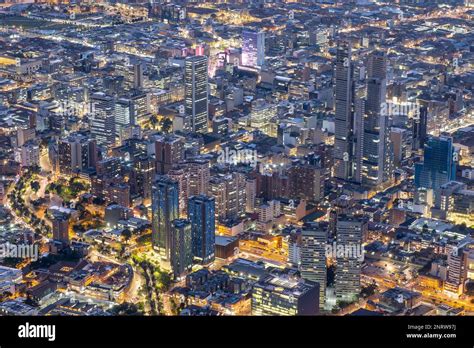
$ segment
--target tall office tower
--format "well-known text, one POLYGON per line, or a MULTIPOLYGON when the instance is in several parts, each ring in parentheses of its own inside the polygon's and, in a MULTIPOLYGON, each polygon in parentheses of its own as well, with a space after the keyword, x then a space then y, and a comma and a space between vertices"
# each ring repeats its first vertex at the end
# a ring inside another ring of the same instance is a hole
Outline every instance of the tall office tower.
POLYGON ((172 221, 179 218, 178 183, 165 176, 160 176, 153 186, 152 191, 152 244, 154 249, 159 253, 161 258, 166 261, 170 261, 171 236, 172 221))
POLYGON ((143 67, 142 63, 138 63, 134 65, 134 81, 133 85, 135 89, 139 89, 143 88, 144 78, 143 71, 143 67))
POLYGON ((464 268, 463 270, 464 260, 464 253, 462 249, 456 247, 452 252, 448 254, 448 273, 446 281, 444 284, 444 291, 449 294, 460 295, 462 292, 462 284, 463 276, 464 268))
POLYGON ((133 123, 134 125, 144 120, 148 120, 151 115, 150 96, 148 93, 139 92, 135 91, 135 93, 130 97, 130 101, 132 116, 133 123))
POLYGON ((186 170, 182 168, 176 168, 170 170, 166 175, 178 183, 179 191, 179 216, 183 218, 187 216, 187 212, 189 193, 189 176, 186 170))
POLYGON ((206 56, 194 56, 185 58, 185 99, 186 129, 192 132, 207 133, 208 131, 208 60, 206 56))
POLYGON ((216 216, 221 220, 238 218, 245 213, 246 201, 246 186, 245 177, 242 173, 234 172, 235 173, 224 174, 220 174, 213 176, 209 183, 209 194, 215 198, 216 210, 216 216))
POLYGON ((244 30, 242 33, 242 65, 255 68, 263 66, 265 59, 265 32, 260 32, 244 30))
POLYGON ((114 98, 99 92, 92 95, 90 99, 91 107, 91 121, 90 128, 92 136, 96 139, 98 145, 113 145, 115 142, 115 117, 114 113, 115 107, 115 103, 114 98))
POLYGON ((335 132, 334 155, 334 165, 335 177, 340 179, 349 181, 353 180, 354 174, 356 169, 354 164, 355 160, 354 139, 354 111, 355 106, 354 102, 355 86, 353 75, 353 65, 351 55, 351 47, 350 43, 340 43, 337 49, 336 60, 335 105, 335 132))
POLYGON ((152 186, 153 180, 155 173, 155 161, 148 156, 141 156, 133 161, 133 168, 131 172, 131 176, 129 182, 131 186, 131 193, 140 195, 145 200, 151 200, 152 186))
POLYGON ((261 316, 270 316, 274 315, 283 316, 308 315, 317 315, 319 312, 318 294, 319 294, 318 284, 302 279, 294 279, 285 274, 281 275, 272 274, 259 280, 254 286, 252 293, 252 301, 251 303, 252 315, 261 316))
POLYGON ((192 245, 192 231, 191 224, 188 220, 182 219, 176 219, 172 221, 170 237, 170 265, 174 278, 181 278, 184 274, 192 269, 193 260, 192 245))
POLYGON ((369 186, 377 186, 390 180, 392 176, 392 155, 390 141, 390 133, 389 114, 386 109, 386 80, 387 60, 385 52, 379 51, 375 51, 369 56, 368 65, 367 92, 367 96, 363 126, 364 131, 363 138, 363 145, 362 178, 363 183, 369 186))
POLYGON ((184 139, 181 137, 173 135, 163 136, 158 137, 155 141, 155 148, 156 168, 158 174, 167 174, 172 167, 177 165, 181 161, 184 159, 184 139))
POLYGON ((191 222, 192 234, 192 249, 194 258, 203 264, 207 264, 213 261, 215 256, 215 202, 214 198, 203 195, 194 196, 189 199, 188 210, 188 218, 191 222))
POLYGON ((72 133, 67 137, 59 140, 58 145, 58 169, 60 174, 65 175, 72 175, 96 166, 98 154, 97 148, 95 140, 91 139, 86 135, 79 133, 72 133))
POLYGON ((135 124, 134 114, 132 110, 132 106, 130 100, 125 98, 119 98, 115 104, 114 112, 115 124, 115 133, 117 137, 120 137, 123 129, 135 124))
POLYGON ((69 220, 70 216, 69 213, 65 213, 58 210, 51 213, 53 240, 60 241, 67 244, 69 243, 69 220))
POLYGON ((255 130, 259 130, 268 135, 272 136, 272 127, 273 125, 272 121, 277 115, 277 105, 268 103, 263 99, 256 99, 251 105, 250 121, 251 125, 255 130))
POLYGON ((208 194, 209 186, 210 172, 209 161, 202 159, 195 159, 193 160, 189 160, 183 163, 183 168, 188 171, 189 179, 189 196, 194 196, 202 194, 206 195, 208 194))
POLYGON ((326 257, 327 231, 316 223, 309 223, 304 226, 301 232, 300 262, 300 271, 302 278, 315 282, 319 284, 319 302, 320 308, 324 308, 327 276, 326 257))
POLYGON ((248 213, 253 213, 255 212, 256 202, 257 184, 257 180, 253 178, 250 178, 246 180, 246 186, 245 190, 246 202, 245 212, 248 213))
POLYGON ((428 110, 426 106, 424 106, 419 108, 418 113, 418 117, 412 118, 413 126, 413 150, 417 151, 424 148, 424 145, 426 141, 427 135, 427 124, 428 110))
POLYGON ((415 187, 420 188, 438 190, 441 186, 449 181, 454 181, 456 173, 456 154, 453 144, 453 139, 450 137, 440 136, 442 137, 430 137, 427 141, 424 147, 424 158, 423 163, 415 163, 415 187))
POLYGON ((336 296, 338 300, 347 301, 354 301, 360 293, 361 289, 360 281, 361 273, 361 269, 363 258, 363 248, 362 246, 363 236, 366 226, 366 222, 360 218, 347 215, 339 215, 337 219, 336 232, 337 247, 336 252, 336 275, 335 280, 336 296))

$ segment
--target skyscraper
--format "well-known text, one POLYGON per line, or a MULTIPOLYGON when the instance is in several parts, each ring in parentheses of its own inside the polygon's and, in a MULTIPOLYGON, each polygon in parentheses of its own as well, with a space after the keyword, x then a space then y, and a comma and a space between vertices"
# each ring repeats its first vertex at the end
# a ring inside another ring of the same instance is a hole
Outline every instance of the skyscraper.
POLYGON ((194 56, 185 58, 185 105, 186 121, 185 127, 190 131, 194 132, 207 133, 208 129, 208 60, 206 56, 194 56))
POLYGON ((336 294, 337 300, 348 301, 352 301, 356 299, 360 293, 361 289, 360 280, 363 255, 362 243, 366 222, 360 218, 348 215, 339 215, 337 219, 337 223, 336 227, 337 231, 336 240, 337 240, 336 251, 336 275, 335 280, 336 294))
POLYGON ((242 33, 242 65, 255 68, 260 67, 264 64, 265 56, 265 32, 260 32, 244 30, 242 33))
POLYGON ((60 139, 58 143, 58 159, 57 163, 60 174, 65 175, 71 175, 95 167, 97 162, 97 149, 96 142, 85 135, 80 133, 72 133, 66 138, 60 139))
POLYGON ((392 173, 392 153, 390 145, 389 122, 389 114, 386 109, 386 75, 387 65, 385 52, 379 51, 375 51, 369 56, 368 65, 367 92, 367 96, 363 126, 363 146, 362 177, 363 183, 370 186, 377 186, 391 179, 392 173))
POLYGON ((115 102, 113 97, 100 92, 98 93, 94 93, 91 97, 91 121, 90 128, 92 136, 96 139, 98 145, 114 145, 116 135, 115 128, 115 117, 114 113, 115 107, 115 102))
POLYGON ((134 88, 137 89, 143 88, 143 81, 144 77, 143 72, 143 65, 140 63, 138 63, 134 65, 134 88))
POLYGON ((214 198, 203 195, 194 196, 189 199, 188 210, 188 218, 191 222, 192 234, 192 247, 194 258, 205 264, 213 261, 215 253, 215 202, 214 198))
POLYGON ((420 188, 432 189, 436 190, 449 181, 454 181, 456 174, 456 158, 457 154, 455 151, 452 138, 443 136, 441 137, 430 137, 425 144, 424 149, 424 158, 423 163, 415 163, 415 187, 420 188))
POLYGON ((160 174, 167 174, 172 167, 177 164, 183 159, 184 155, 184 143, 183 138, 177 136, 171 135, 173 136, 164 136, 160 137, 155 140, 155 153, 157 172, 160 174))
POLYGON ((317 223, 307 223, 303 228, 301 234, 301 243, 300 256, 301 258, 300 271, 302 278, 312 281, 319 284, 319 302, 320 308, 324 307, 327 276, 326 257, 327 231, 319 226, 317 223))
POLYGON ((192 233, 191 224, 188 220, 182 219, 177 219, 172 221, 172 225, 170 237, 170 261, 171 269, 175 278, 179 278, 186 272, 191 270, 193 261, 192 244, 192 233))
POLYGON ((159 253, 163 260, 170 261, 171 238, 172 221, 179 218, 178 183, 165 176, 160 176, 153 186, 152 191, 152 244, 154 249, 159 253))
POLYGON ((334 155, 334 176, 340 179, 349 181, 353 179, 355 172, 354 127, 354 113, 355 109, 354 102, 355 87, 353 75, 353 65, 351 55, 351 43, 340 43, 337 50, 336 59, 336 76, 335 99, 335 132, 334 155))

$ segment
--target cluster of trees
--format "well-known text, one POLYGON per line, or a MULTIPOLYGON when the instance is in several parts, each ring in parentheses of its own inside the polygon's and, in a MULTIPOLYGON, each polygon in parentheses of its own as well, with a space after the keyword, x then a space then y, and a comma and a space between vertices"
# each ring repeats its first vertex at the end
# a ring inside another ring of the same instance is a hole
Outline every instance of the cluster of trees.
POLYGON ((9 194, 8 199, 10 200, 12 209, 28 223, 33 227, 35 232, 39 234, 43 234, 47 235, 51 232, 51 228, 46 224, 44 220, 39 219, 36 214, 29 209, 23 197, 23 195, 27 186, 26 186, 29 182, 33 190, 33 186, 37 188, 36 182, 39 187, 39 183, 35 180, 31 181, 35 173, 37 173, 38 169, 34 169, 28 171, 19 179, 11 193, 9 194))

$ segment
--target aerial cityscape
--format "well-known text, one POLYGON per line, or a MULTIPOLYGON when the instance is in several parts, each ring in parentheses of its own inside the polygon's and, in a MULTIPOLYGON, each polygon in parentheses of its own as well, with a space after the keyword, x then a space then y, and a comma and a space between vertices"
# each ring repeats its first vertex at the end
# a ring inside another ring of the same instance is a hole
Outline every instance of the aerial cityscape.
POLYGON ((0 316, 421 316, 474 316, 474 0, 0 0, 0 316))

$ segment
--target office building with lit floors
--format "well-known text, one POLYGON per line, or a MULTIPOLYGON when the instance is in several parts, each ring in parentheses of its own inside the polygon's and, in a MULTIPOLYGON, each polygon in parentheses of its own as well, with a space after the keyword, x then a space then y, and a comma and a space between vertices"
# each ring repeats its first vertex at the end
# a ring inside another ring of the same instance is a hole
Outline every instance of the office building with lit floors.
POLYGON ((457 154, 454 147, 452 137, 440 136, 442 137, 430 137, 426 142, 424 148, 424 154, 423 163, 415 163, 415 184, 416 188, 432 189, 438 192, 440 187, 450 181, 455 181, 456 171, 457 154))
POLYGON ((180 278, 187 272, 191 270, 193 262, 192 241, 192 233, 191 224, 188 220, 182 219, 177 219, 172 221, 172 224, 170 236, 170 262, 171 268, 174 278, 180 278))
POLYGON ((355 174, 356 164, 355 141, 354 137, 355 133, 354 126, 355 102, 355 86, 352 57, 352 49, 350 43, 339 43, 336 54, 335 89, 335 129, 334 152, 334 176, 342 180, 350 181, 354 180, 355 174))
POLYGON ((362 245, 364 232, 366 228, 366 221, 359 217, 343 214, 338 216, 336 227, 336 272, 335 279, 336 297, 338 301, 347 301, 351 302, 357 299, 361 290, 361 269, 364 255, 362 245))
POLYGON ((242 33, 242 65, 247 67, 258 68, 263 66, 265 59, 265 32, 261 32, 248 30, 244 30, 242 33))
POLYGON ((207 264, 213 261, 215 257, 215 202, 214 198, 203 195, 190 197, 188 205, 188 218, 191 222, 192 234, 192 250, 195 259, 203 264, 207 264))
POLYGON ((252 292, 252 300, 251 307, 253 316, 284 316, 307 315, 317 315, 319 312, 319 284, 302 279, 294 278, 287 275, 274 275, 272 274, 258 281, 254 286, 252 292))
POLYGON ((165 176, 160 176, 153 185, 152 190, 152 243, 154 250, 156 250, 164 261, 170 261, 172 221, 179 218, 179 201, 178 196, 179 188, 177 182, 165 176))
POLYGON ((321 308, 324 308, 327 276, 326 256, 327 234, 327 230, 319 226, 319 223, 308 223, 303 226, 301 233, 300 260, 301 260, 299 269, 302 278, 319 284, 319 288, 320 292, 319 297, 319 303, 321 308))
POLYGON ((70 241, 69 236, 69 222, 70 216, 67 212, 55 211, 51 213, 52 228, 53 238, 54 241, 58 241, 65 244, 69 244, 70 241))
POLYGON ((393 154, 390 139, 390 134, 389 113, 385 110, 387 89, 387 60, 385 52, 380 51, 376 51, 370 54, 368 64, 367 91, 367 98, 365 106, 365 114, 363 124, 362 182, 367 185, 373 187, 377 186, 390 180, 392 175, 393 154))
POLYGON ((189 131, 193 132, 206 133, 208 132, 208 60, 206 56, 193 56, 185 58, 185 72, 184 76, 185 90, 185 109, 186 117, 185 128, 189 131))

